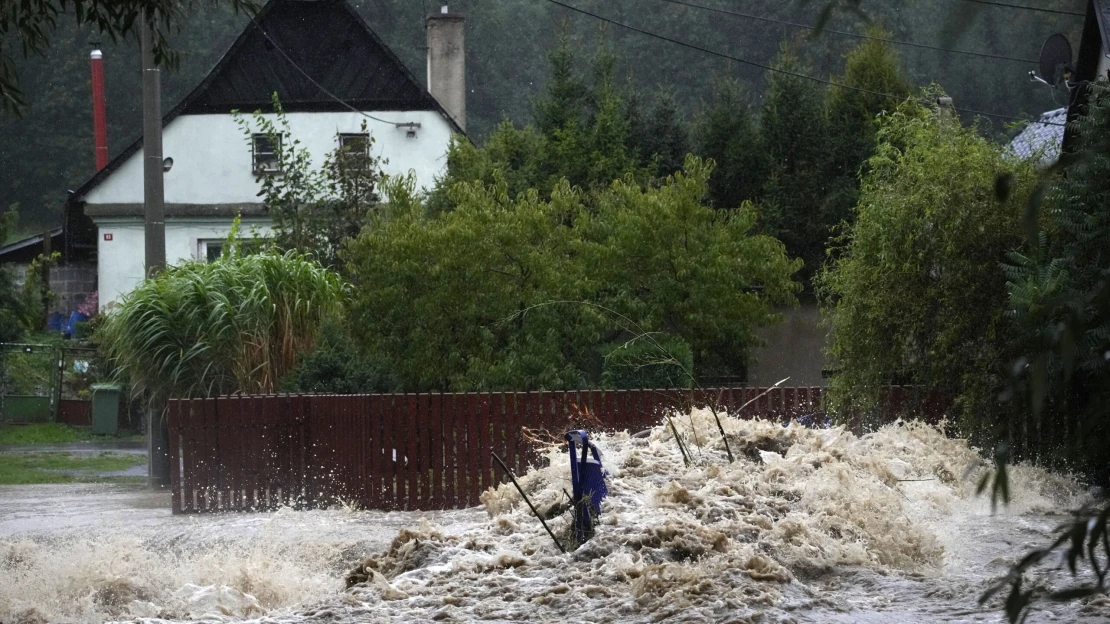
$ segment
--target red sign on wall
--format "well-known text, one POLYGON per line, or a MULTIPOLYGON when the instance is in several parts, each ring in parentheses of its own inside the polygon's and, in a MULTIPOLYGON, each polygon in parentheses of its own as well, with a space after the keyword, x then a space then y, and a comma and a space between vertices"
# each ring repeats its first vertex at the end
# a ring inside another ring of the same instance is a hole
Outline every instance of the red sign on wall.
POLYGON ((103 236, 104 241, 112 241, 113 239, 113 234, 111 233, 105 233, 103 236))

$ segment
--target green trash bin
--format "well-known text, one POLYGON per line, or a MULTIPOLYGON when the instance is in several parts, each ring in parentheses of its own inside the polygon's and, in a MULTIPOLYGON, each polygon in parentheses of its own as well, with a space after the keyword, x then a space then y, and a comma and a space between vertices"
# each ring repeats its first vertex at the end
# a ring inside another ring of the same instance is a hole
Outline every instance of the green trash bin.
POLYGON ((91 386, 92 396, 92 425, 91 434, 118 435, 119 410, 121 397, 121 387, 116 384, 95 384, 91 386))

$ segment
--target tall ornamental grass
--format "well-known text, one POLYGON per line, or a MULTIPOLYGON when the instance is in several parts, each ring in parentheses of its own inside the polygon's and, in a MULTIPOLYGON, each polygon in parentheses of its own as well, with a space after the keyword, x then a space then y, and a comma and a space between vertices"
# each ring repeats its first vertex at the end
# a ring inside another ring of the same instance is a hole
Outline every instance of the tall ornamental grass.
POLYGON ((313 349, 321 321, 341 311, 346 294, 341 278, 309 258, 295 252, 267 252, 242 256, 233 253, 212 263, 192 262, 172 267, 140 284, 109 317, 100 335, 107 356, 121 375, 130 379, 134 392, 149 392, 152 398, 211 396, 236 392, 269 394, 296 365, 299 354, 313 349))

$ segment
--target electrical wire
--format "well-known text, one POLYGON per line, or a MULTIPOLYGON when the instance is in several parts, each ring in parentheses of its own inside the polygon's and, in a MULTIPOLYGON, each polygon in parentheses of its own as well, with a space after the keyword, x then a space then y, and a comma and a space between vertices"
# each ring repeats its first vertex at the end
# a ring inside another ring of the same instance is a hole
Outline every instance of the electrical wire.
POLYGON ((400 122, 390 121, 376 117, 356 108, 340 98, 324 87, 314 79, 293 60, 270 36, 255 19, 252 15, 251 20, 261 33, 288 63, 322 92, 338 103, 352 111, 374 121, 395 126, 403 126, 414 122, 400 122))
POLYGON ((1074 16, 1085 17, 1085 13, 1055 9, 1027 6, 1013 4, 988 0, 966 0, 964 1, 980 4, 999 7, 1025 10, 1074 16))
MULTIPOLYGON (((892 94, 881 92, 859 87, 837 83, 833 81, 803 74, 752 61, 679 40, 668 37, 608 18, 557 0, 545 0, 572 11, 592 17, 601 21, 655 38, 715 56, 768 71, 783 74, 827 85, 897 100, 901 98, 892 94)), ((1027 118, 960 107, 951 107, 955 110, 971 114, 997 118, 1029 122, 1027 118)), ((1048 125, 1064 125, 1066 124, 1039 122, 1048 125)))
MULTIPOLYGON (((878 41, 896 45, 980 57, 1031 64, 1037 64, 1036 60, 963 50, 952 49, 861 34, 827 28, 823 28, 821 32, 824 32, 867 40, 878 41)), ((660 0, 664 2, 717 13, 761 21, 785 25, 808 30, 816 30, 816 26, 742 13, 729 10, 695 4, 679 0, 660 0)))

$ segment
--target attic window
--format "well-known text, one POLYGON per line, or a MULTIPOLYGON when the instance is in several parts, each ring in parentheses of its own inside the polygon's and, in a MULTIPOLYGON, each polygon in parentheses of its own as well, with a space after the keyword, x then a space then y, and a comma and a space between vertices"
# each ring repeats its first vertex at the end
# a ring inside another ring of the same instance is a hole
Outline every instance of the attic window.
POLYGON ((354 168, 363 169, 368 168, 370 161, 370 148, 371 142, 369 133, 339 133, 340 156, 346 165, 354 168))
POLYGON ((281 136, 272 137, 267 134, 252 134, 253 154, 253 172, 257 174, 272 173, 277 173, 281 171, 280 157, 281 143, 281 136), (276 139, 276 144, 272 139, 276 139))

